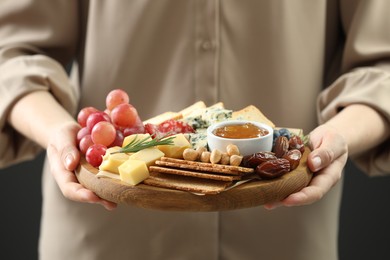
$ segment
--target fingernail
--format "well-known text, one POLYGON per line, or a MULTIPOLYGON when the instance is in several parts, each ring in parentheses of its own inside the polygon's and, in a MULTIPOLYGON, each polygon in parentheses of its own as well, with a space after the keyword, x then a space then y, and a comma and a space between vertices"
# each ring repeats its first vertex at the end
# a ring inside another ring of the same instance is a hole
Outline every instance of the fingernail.
POLYGON ((68 169, 69 169, 73 161, 73 156, 71 154, 67 154, 69 155, 66 155, 65 160, 65 164, 68 169))
POLYGON ((268 210, 272 210, 281 206, 281 203, 268 203, 270 204, 266 204, 265 203, 264 208, 268 210))
POLYGON ((322 163, 321 158, 318 156, 314 157, 312 160, 312 164, 315 169, 316 170, 320 168, 322 163))

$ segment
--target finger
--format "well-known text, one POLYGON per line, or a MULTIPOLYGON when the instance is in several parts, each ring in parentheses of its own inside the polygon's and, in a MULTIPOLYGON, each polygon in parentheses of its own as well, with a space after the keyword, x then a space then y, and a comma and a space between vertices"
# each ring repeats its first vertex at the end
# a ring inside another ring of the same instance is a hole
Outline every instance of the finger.
POLYGON ((74 173, 65 169, 63 166, 61 158, 57 150, 54 146, 50 145, 48 148, 48 153, 50 165, 50 169, 52 174, 58 185, 63 195, 67 198, 74 201, 90 203, 98 203, 104 206, 107 210, 112 210, 116 208, 117 204, 100 198, 96 194, 89 190, 83 187, 78 181, 74 173))
POLYGON ((341 176, 346 160, 347 156, 345 155, 338 159, 332 164, 314 176, 309 186, 305 187, 301 191, 294 193, 290 195, 285 199, 280 202, 266 204, 263 206, 267 209, 273 209, 280 206, 289 206, 287 207, 295 206, 299 206, 311 204, 319 200, 340 180, 341 176))
POLYGON ((344 139, 340 136, 336 134, 329 133, 327 136, 319 140, 314 137, 311 143, 312 147, 312 151, 308 156, 307 164, 311 171, 316 172, 328 166, 334 161, 341 156, 348 153, 347 145, 344 139))
POLYGON ((79 163, 80 158, 80 154, 77 148, 72 144, 66 146, 64 146, 66 147, 62 150, 60 158, 61 158, 62 163, 68 171, 74 171, 78 165, 79 163))

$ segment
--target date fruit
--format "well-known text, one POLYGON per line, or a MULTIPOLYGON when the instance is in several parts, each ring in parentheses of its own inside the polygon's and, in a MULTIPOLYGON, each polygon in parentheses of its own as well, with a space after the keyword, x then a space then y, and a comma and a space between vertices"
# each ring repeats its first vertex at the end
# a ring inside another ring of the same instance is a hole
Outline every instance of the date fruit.
POLYGON ((283 158, 288 160, 290 164, 290 169, 291 171, 297 168, 300 162, 301 156, 302 158, 302 153, 297 149, 291 149, 293 150, 289 150, 283 157, 283 158))
POLYGON ((303 155, 305 148, 304 144, 302 140, 299 136, 295 135, 294 135, 290 138, 289 143, 289 150, 298 149, 303 155))
POLYGON ((281 158, 277 158, 279 159, 270 160, 262 163, 256 167, 255 171, 261 178, 266 179, 271 179, 279 177, 286 173, 290 171, 290 163, 287 159, 281 158))
POLYGON ((274 153, 270 152, 258 152, 253 154, 244 156, 242 160, 242 165, 245 167, 251 168, 255 169, 258 165, 262 163, 270 160, 277 159, 277 158, 274 153))
POLYGON ((289 149, 289 141, 287 137, 283 136, 280 136, 276 138, 275 143, 273 147, 273 152, 274 152, 276 157, 281 158, 289 149))

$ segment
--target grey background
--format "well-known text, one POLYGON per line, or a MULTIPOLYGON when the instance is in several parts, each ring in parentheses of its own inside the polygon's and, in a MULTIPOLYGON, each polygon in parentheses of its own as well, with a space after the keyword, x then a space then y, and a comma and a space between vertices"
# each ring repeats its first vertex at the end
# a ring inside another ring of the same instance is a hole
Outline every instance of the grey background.
MULTIPOLYGON (((340 260, 359 259, 390 259, 390 251, 389 247, 390 237, 390 177, 369 178, 355 168, 352 164, 348 162, 344 184, 344 191, 341 211, 339 243, 340 260)), ((7 168, 0 171, 1 180, 0 199, 1 206, 0 221, 0 244, 0 259, 15 260, 27 259, 32 260, 37 259, 37 250, 39 230, 41 203, 41 169, 44 157, 43 152, 37 159, 7 168)))

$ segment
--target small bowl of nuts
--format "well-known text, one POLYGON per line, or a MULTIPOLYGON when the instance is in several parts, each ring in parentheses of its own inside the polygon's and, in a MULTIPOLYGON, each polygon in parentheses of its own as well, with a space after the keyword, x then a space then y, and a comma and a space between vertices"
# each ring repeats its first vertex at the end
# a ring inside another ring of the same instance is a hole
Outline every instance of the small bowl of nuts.
POLYGON ((207 130, 207 138, 208 146, 210 151, 219 150, 222 152, 226 152, 228 145, 232 144, 237 146, 241 155, 245 156, 251 154, 262 151, 271 151, 273 143, 273 128, 266 124, 253 121, 239 120, 228 120, 211 125, 207 130))

